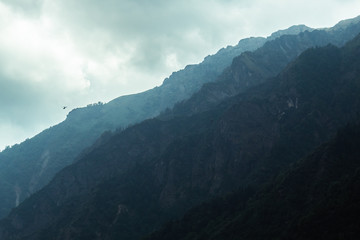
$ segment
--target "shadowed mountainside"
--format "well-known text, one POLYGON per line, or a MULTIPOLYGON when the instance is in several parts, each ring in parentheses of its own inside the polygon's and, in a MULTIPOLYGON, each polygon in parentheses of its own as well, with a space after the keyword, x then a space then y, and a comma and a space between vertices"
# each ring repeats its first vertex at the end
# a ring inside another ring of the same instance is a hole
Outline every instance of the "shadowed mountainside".
POLYGON ((247 239, 251 240, 262 239, 359 239, 360 235, 358 228, 360 224, 360 167, 360 124, 352 124, 339 131, 335 138, 318 148, 305 158, 298 161, 287 170, 262 187, 257 193, 252 189, 243 189, 223 197, 215 199, 194 208, 187 212, 181 220, 167 223, 161 230, 150 235, 146 240, 155 240, 170 239, 174 240, 217 239, 247 239))

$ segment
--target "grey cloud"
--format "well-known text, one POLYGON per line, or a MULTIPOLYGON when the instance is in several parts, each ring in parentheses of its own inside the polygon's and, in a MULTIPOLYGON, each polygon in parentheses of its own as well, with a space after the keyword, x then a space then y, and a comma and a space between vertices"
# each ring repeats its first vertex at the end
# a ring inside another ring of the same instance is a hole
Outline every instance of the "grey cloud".
POLYGON ((12 79, 8 79, 0 76, 0 106, 1 110, 0 115, 0 120, 7 121, 11 121, 14 125, 23 126, 30 126, 40 124, 44 124, 48 122, 53 122, 55 120, 49 113, 49 109, 52 113, 51 108, 60 108, 61 104, 59 100, 56 99, 55 91, 51 91, 50 88, 44 89, 44 87, 39 85, 24 81, 19 81, 12 79))
POLYGON ((40 16, 42 8, 42 5, 44 0, 25 0, 27 1, 19 0, 0 0, 0 1, 8 6, 9 6, 14 10, 23 14, 30 16, 36 16, 36 17, 40 16))
MULTIPOLYGON (((108 34, 111 41, 107 44, 113 46, 108 49, 117 46, 121 46, 134 44, 136 48, 136 58, 148 59, 144 61, 145 65, 151 62, 155 59, 161 59, 163 53, 171 51, 177 51, 181 49, 191 54, 193 51, 205 53, 198 50, 202 47, 204 50, 204 42, 198 42, 193 39, 189 38, 189 33, 197 31, 200 37, 210 45, 215 42, 224 42, 226 37, 226 32, 229 26, 225 26, 221 19, 214 18, 220 11, 226 11, 231 5, 221 8, 217 7, 222 6, 213 1, 187 1, 187 5, 180 1, 103 1, 100 8, 96 1, 73 1, 65 0, 60 3, 64 12, 58 13, 62 16, 66 14, 66 18, 61 18, 69 28, 73 35, 79 37, 79 41, 87 42, 87 39, 98 38, 97 34, 101 35, 108 34), (149 50, 149 46, 158 50, 149 50)), ((229 14, 224 12, 223 15, 229 14)), ((182 54, 185 56, 190 54, 182 54)), ((137 61, 141 64, 142 61, 137 61)))
MULTIPOLYGON (((0 142, 0 152, 5 146, 9 146, 22 141, 38 133, 51 125, 56 124, 62 116, 59 116, 52 108, 57 108, 56 103, 51 102, 51 96, 46 95, 41 87, 38 88, 35 86, 26 82, 19 82, 12 79, 7 79, 0 75, 0 129, 1 133, 0 142)), ((60 107, 58 107, 58 112, 61 113, 60 107)))

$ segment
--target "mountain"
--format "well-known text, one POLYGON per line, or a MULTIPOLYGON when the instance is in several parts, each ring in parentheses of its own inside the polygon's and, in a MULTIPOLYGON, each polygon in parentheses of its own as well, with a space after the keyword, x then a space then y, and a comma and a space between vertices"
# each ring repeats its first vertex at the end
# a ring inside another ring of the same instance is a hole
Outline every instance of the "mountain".
MULTIPOLYGON (((274 40, 284 35, 297 35, 302 32, 309 31, 309 32, 315 30, 311 28, 310 28, 305 25, 301 24, 302 25, 296 25, 292 26, 289 28, 285 30, 280 30, 273 33, 269 37, 269 39, 274 40)), ((357 20, 355 19, 351 19, 350 22, 353 23, 357 20)))
POLYGON ((295 161, 303 157, 316 147, 334 137, 338 129, 350 122, 358 119, 360 106, 360 62, 358 57, 360 53, 360 35, 341 49, 331 45, 321 48, 311 48, 302 54, 276 77, 224 101, 208 110, 188 116, 179 116, 166 120, 159 118, 150 119, 119 132, 104 134, 95 147, 84 153, 78 161, 59 172, 48 185, 15 208, 0 224, 0 239, 137 239, 159 227, 163 222, 182 215, 188 209, 215 196, 222 195, 243 187, 257 189, 272 178, 276 174, 286 169, 295 161))
MULTIPOLYGON (((217 80, 213 82, 205 83, 199 91, 193 94, 191 98, 175 104, 174 111, 171 111, 171 115, 187 115, 206 110, 216 105, 224 99, 235 95, 263 82, 268 78, 276 76, 288 63, 296 58, 301 53, 308 48, 316 46, 325 46, 330 43, 336 46, 340 47, 359 33, 359 25, 360 17, 351 20, 343 21, 331 28, 326 29, 300 32, 298 35, 283 35, 273 41, 266 42, 264 46, 252 52, 246 52, 234 58, 231 67, 227 68, 217 80)), ((272 35, 277 36, 281 31, 272 35)))
MULTIPOLYGON (((206 82, 214 81, 224 68, 230 65, 233 58, 245 51, 252 51, 262 46, 265 42, 275 38, 273 36, 268 39, 262 38, 250 38, 241 40, 236 46, 224 48, 214 55, 206 57, 202 63, 188 66, 183 70, 173 73, 169 78, 165 79, 161 86, 138 94, 120 97, 106 104, 99 103, 91 104, 84 108, 71 110, 65 121, 44 131, 36 136, 10 148, 0 153, 0 200, 0 218, 5 216, 10 210, 49 182, 58 171, 75 161, 77 156, 85 149, 91 146, 102 133, 110 130, 121 129, 146 119, 154 117, 167 108, 171 108, 176 102, 188 98, 206 82)), ((303 26, 295 26, 274 35, 279 36, 283 34, 295 34, 305 30, 312 30, 303 26)))
POLYGON ((305 158, 298 160, 287 170, 281 173, 269 183, 267 183, 257 192, 246 189, 239 190, 235 193, 205 203, 192 209, 179 221, 170 222, 161 230, 150 235, 146 240, 157 240, 168 239, 177 240, 184 239, 188 240, 195 239, 250 239, 358 239, 360 235, 358 228, 360 221, 359 215, 360 211, 360 152, 359 148, 360 140, 360 124, 350 124, 339 131, 335 138, 319 147, 305 158))

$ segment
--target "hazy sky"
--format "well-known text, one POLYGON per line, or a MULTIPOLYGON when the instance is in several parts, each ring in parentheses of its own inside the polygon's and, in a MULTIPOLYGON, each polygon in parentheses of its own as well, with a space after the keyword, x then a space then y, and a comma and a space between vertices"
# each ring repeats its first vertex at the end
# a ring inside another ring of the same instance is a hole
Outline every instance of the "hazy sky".
POLYGON ((296 24, 305 24, 310 27, 329 27, 341 20, 360 15, 360 0, 354 0, 176 0, 13 0, 0 0, 0 150, 6 146, 20 142, 63 120, 71 109, 99 101, 106 102, 118 96, 142 91, 161 84, 164 78, 188 64, 201 62, 204 57, 228 45, 234 45, 242 38, 253 36, 267 36, 279 29, 283 29, 296 24), (69 106, 64 111, 61 106, 69 106))

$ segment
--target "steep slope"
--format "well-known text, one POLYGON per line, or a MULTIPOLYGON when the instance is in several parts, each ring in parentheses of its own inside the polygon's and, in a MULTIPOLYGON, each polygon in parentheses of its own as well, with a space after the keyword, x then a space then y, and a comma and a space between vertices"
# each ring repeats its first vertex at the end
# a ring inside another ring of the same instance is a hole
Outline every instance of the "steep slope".
POLYGON ((203 62, 197 65, 190 65, 178 72, 174 73, 160 86, 142 93, 120 97, 106 104, 92 104, 84 108, 72 110, 65 121, 44 131, 33 138, 0 153, 0 200, 0 218, 4 216, 24 199, 48 183, 57 172, 74 161, 75 157, 85 148, 90 146, 104 131, 127 127, 127 126, 158 115, 162 111, 173 106, 176 102, 188 98, 206 82, 214 81, 224 68, 230 65, 233 58, 245 51, 252 51, 260 47, 267 41, 283 34, 294 34, 311 29, 304 26, 296 26, 275 34, 268 39, 262 38, 252 38, 241 40, 236 47, 228 47, 211 56, 206 57, 203 62))
POLYGON ((188 212, 181 221, 170 222, 160 231, 154 233, 145 239, 150 240, 157 240, 168 239, 177 240, 184 239, 188 240, 195 239, 289 239, 359 239, 360 233, 358 228, 360 224, 360 166, 360 124, 348 126, 340 131, 334 139, 318 148, 311 154, 305 158, 296 162, 290 169, 282 173, 270 183, 266 184, 259 192, 255 193, 249 190, 242 190, 228 196, 216 199, 195 208, 188 212))
POLYGON ((310 49, 303 54, 276 78, 224 102, 212 110, 188 117, 179 117, 166 121, 158 119, 148 120, 111 136, 103 136, 102 143, 84 155, 82 159, 60 172, 49 185, 18 206, 0 225, 0 239, 136 239, 158 227, 162 222, 180 215, 193 206, 216 195, 223 194, 243 186, 248 186, 255 189, 290 164, 335 135, 338 128, 359 116, 355 109, 360 109, 360 60, 360 36, 343 48, 339 49, 330 45, 326 47, 310 49))

